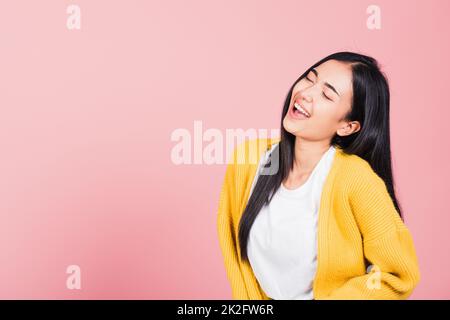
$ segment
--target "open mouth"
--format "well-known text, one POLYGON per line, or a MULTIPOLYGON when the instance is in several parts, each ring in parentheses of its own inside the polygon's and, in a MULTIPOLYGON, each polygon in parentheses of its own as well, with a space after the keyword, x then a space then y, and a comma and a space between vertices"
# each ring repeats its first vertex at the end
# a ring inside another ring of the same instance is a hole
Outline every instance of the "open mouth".
POLYGON ((293 107, 294 114, 301 115, 299 114, 306 116, 304 117, 310 118, 311 116, 306 109, 305 109, 300 105, 296 102, 294 104, 294 109, 293 107))

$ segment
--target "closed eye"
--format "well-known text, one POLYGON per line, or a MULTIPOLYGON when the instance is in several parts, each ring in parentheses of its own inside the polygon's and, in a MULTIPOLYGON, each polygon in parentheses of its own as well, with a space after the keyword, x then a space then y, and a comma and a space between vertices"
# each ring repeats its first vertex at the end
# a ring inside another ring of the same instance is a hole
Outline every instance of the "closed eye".
POLYGON ((331 101, 334 101, 332 99, 327 96, 324 92, 322 92, 323 96, 327 99, 331 101))
MULTIPOLYGON (((327 96, 323 91, 322 94, 326 99, 330 100, 328 101, 334 101, 332 99, 327 96)), ((310 82, 314 82, 306 76, 305 79, 310 82)))

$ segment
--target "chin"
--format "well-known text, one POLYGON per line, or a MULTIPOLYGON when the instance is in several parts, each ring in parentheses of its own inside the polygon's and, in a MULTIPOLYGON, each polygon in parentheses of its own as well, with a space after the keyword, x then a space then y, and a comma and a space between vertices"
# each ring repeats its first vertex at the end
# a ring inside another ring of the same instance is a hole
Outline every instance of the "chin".
POLYGON ((285 117, 283 121, 283 128, 288 132, 294 135, 298 135, 296 134, 299 130, 300 131, 301 128, 298 128, 298 125, 292 122, 294 121, 291 120, 287 118, 289 117, 285 117))

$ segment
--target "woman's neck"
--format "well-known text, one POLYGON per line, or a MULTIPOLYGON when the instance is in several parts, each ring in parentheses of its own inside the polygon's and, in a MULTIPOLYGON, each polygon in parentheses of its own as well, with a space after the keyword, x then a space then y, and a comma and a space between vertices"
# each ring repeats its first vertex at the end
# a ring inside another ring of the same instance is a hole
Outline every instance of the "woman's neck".
POLYGON ((309 141, 296 137, 295 142, 294 161, 293 172, 309 173, 313 170, 316 165, 323 155, 330 147, 330 142, 326 140, 324 141, 309 141))

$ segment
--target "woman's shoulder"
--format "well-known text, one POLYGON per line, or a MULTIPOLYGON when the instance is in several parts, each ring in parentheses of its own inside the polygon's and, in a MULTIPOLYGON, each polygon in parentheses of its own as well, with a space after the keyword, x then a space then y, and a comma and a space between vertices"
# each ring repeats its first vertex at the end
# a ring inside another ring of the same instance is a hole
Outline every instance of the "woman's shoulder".
MULTIPOLYGON (((383 181, 377 174, 367 160, 355 154, 346 153, 343 149, 338 146, 335 146, 338 160, 335 164, 338 168, 339 181, 344 182, 349 182, 357 180, 361 181, 364 183, 379 183, 383 181)), ((279 137, 274 138, 257 138, 247 139, 242 142, 238 143, 234 149, 233 156, 229 159, 229 164, 238 166, 242 170, 253 170, 259 163, 262 157, 275 148, 280 141, 279 137)))
POLYGON ((367 160, 355 154, 345 153, 341 148, 336 148, 340 158, 339 174, 340 178, 338 181, 346 182, 350 182, 354 185, 356 182, 360 183, 379 184, 384 182, 380 176, 376 173, 370 164, 367 160))
POLYGON ((373 172, 373 170, 369 162, 365 159, 355 154, 351 154, 347 153, 342 149, 340 147, 336 147, 336 149, 340 156, 342 160, 342 165, 343 169, 346 169, 356 174, 360 173, 364 173, 373 172))

